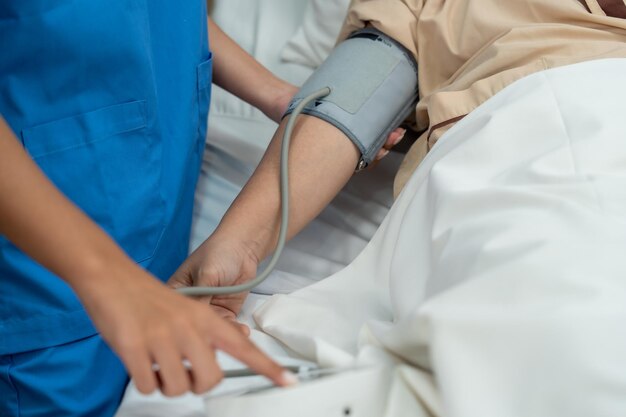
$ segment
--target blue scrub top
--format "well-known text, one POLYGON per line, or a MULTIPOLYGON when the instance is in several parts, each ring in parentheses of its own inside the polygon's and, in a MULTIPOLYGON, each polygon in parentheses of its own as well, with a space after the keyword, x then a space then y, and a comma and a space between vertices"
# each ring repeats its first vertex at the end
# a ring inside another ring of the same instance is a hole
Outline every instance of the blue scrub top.
MULTIPOLYGON (((212 65, 208 45, 206 0, 0 0, 0 112, 33 159, 59 189, 111 235, 134 260, 165 281, 187 256, 194 192, 203 150, 210 93, 212 65)), ((93 335, 96 331, 72 290, 63 281, 34 262, 0 235, 0 355, 49 347, 93 335)))

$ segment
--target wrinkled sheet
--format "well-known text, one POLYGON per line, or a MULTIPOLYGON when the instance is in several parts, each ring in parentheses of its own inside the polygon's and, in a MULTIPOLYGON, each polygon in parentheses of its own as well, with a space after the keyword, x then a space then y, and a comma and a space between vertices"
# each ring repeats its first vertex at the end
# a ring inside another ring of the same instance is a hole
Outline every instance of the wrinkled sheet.
POLYGON ((277 295, 257 310, 255 318, 262 329, 302 356, 325 366, 343 366, 366 361, 374 349, 399 362, 389 391, 386 416, 513 417, 593 417, 626 415, 626 160, 626 59, 589 62, 541 72, 512 84, 453 127, 432 150, 411 179, 368 246, 351 265, 329 278, 290 295, 277 295))

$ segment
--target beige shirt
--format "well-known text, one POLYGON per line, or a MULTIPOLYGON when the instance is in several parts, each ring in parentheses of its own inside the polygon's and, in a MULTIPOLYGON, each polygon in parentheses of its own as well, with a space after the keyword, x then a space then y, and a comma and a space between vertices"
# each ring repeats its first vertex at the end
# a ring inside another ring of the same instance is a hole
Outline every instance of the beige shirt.
POLYGON ((424 132, 408 153, 396 177, 394 192, 396 196, 428 151, 447 129, 482 103, 513 82, 529 74, 546 69, 590 60, 615 57, 626 57, 626 5, 623 0, 353 0, 341 37, 369 23, 400 42, 416 56, 419 68, 420 101, 416 108, 416 129, 424 132))

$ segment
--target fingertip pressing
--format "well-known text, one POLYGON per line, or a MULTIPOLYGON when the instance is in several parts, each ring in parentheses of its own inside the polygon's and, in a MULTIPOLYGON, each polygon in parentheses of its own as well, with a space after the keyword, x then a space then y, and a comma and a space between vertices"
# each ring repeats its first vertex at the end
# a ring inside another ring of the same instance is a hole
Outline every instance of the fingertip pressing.
POLYGON ((401 133, 400 134, 393 142, 393 146, 397 145, 404 137, 406 133, 406 129, 401 129, 401 133))
POLYGON ((245 324, 241 323, 237 323, 238 326, 240 331, 246 336, 248 337, 251 335, 251 331, 249 327, 245 324))
POLYGON ((158 386, 158 381, 157 383, 156 378, 155 377, 153 381, 140 381, 136 380, 134 381, 135 385, 135 387, 139 393, 143 394, 144 395, 149 395, 153 393, 157 390, 158 386))
POLYGON ((297 376, 291 372, 287 370, 284 370, 281 375, 281 386, 283 386, 287 387, 296 385, 300 382, 297 376))

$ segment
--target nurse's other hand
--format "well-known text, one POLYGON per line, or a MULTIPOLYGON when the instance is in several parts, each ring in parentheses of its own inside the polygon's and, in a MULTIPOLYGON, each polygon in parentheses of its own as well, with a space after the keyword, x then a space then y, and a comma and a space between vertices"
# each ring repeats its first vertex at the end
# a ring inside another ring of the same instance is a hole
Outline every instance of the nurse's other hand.
MULTIPOLYGON (((241 284, 253 279, 256 275, 257 267, 259 262, 252 250, 241 243, 209 238, 188 257, 166 284, 173 288, 196 286, 228 286, 241 284)), ((247 293, 201 297, 196 299, 210 304, 219 315, 235 322, 246 297, 247 293)), ((249 331, 246 326, 239 324, 241 330, 246 333, 249 331)))
POLYGON ((380 149, 375 158, 375 161, 378 161, 385 157, 393 147, 397 145, 404 137, 407 129, 402 128, 398 128, 390 133, 384 146, 380 149))
POLYGON ((267 104, 261 110, 271 119, 277 123, 280 123, 281 119, 293 97, 298 91, 298 87, 286 82, 281 82, 280 87, 273 87, 271 90, 271 96, 268 97, 267 104))
POLYGON ((112 285, 96 285, 86 280, 78 286, 77 291, 101 335, 119 356, 134 380, 137 388, 142 393, 150 393, 159 388, 165 396, 177 396, 191 390, 195 393, 205 393, 222 379, 222 372, 215 359, 215 349, 221 350, 240 360, 278 385, 290 385, 289 376, 283 373, 283 369, 265 355, 231 323, 221 317, 207 305, 187 298, 174 292, 140 269, 127 267, 123 272, 111 265, 108 283, 112 285), (186 369, 183 362, 186 358, 191 364, 191 370, 186 369), (154 373, 153 364, 158 365, 159 371, 154 373))

